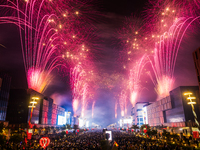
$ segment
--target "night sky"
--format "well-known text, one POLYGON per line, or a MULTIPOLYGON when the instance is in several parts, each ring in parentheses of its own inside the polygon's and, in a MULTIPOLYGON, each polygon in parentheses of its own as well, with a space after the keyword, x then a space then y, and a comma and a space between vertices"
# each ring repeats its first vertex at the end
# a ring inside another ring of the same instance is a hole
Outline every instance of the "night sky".
MULTIPOLYGON (((123 64, 119 60, 119 51, 121 50, 118 44, 117 32, 123 25, 124 18, 134 15, 140 16, 143 12, 147 0, 125 0, 121 1, 115 0, 98 0, 95 4, 101 15, 95 25, 98 30, 98 46, 97 50, 99 55, 95 56, 94 63, 98 71, 102 74, 104 73, 105 78, 111 78, 114 76, 118 75, 122 77, 125 72, 123 69, 123 64)), ((0 72, 6 72, 12 76, 11 88, 27 88, 27 85, 21 49, 18 28, 14 25, 8 24, 10 25, 0 25, 0 46, 0 72)), ((198 32, 190 34, 191 36, 184 38, 179 51, 174 74, 175 78, 175 83, 174 88, 179 86, 198 85, 192 56, 192 52, 199 47, 200 39, 198 32)), ((96 100, 94 115, 97 117, 90 121, 105 126, 118 121, 118 120, 114 118, 114 111, 116 96, 119 92, 117 80, 115 81, 111 90, 106 88, 99 88, 95 93, 94 99, 96 100)), ((57 104, 64 106, 68 110, 72 110, 71 105, 72 99, 69 82, 69 75, 65 75, 60 71, 54 70, 54 79, 47 89, 44 94, 53 98, 57 104)), ((143 85, 145 87, 140 94, 138 101, 156 101, 156 93, 154 90, 154 86, 150 79, 144 75, 140 79, 148 82, 143 85)), ((86 115, 91 113, 91 105, 90 103, 86 115)), ((118 106, 118 115, 120 118, 120 109, 118 106)), ((128 113, 130 116, 131 107, 129 107, 128 113)), ((148 69, 149 65, 145 67, 148 69)))

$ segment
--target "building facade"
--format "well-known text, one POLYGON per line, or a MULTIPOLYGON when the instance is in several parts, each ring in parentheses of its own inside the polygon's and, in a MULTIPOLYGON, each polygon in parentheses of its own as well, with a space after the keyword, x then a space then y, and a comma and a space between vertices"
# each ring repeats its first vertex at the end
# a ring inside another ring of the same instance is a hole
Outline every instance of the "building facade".
MULTIPOLYGON (((200 94, 200 46, 198 49, 193 52, 193 58, 196 71, 197 79, 199 87, 199 96, 200 94)), ((200 99, 197 99, 199 105, 198 106, 200 111, 200 99)))
POLYGON ((147 123, 147 118, 145 106, 146 106, 150 103, 148 102, 138 102, 134 105, 136 106, 132 108, 131 115, 133 119, 133 125, 137 125, 140 126, 147 123))
POLYGON ((44 125, 42 126, 51 125, 57 125, 57 119, 58 115, 65 115, 65 109, 53 103, 53 99, 46 97, 42 94, 35 91, 31 89, 12 89, 10 93, 9 103, 8 105, 7 118, 6 120, 11 124, 17 124, 28 123, 30 118, 31 110, 32 109, 27 107, 31 104, 30 103, 32 97, 38 97, 37 104, 35 104, 35 108, 34 108, 32 113, 31 124, 44 125))
MULTIPOLYGON (((197 97, 198 100, 198 90, 199 90, 198 86, 181 86, 169 92, 169 96, 155 102, 148 106, 147 105, 148 122, 150 126, 161 126, 163 125, 171 127, 181 127, 188 126, 188 124, 192 122, 194 125, 194 117, 191 106, 187 104, 187 97, 182 94, 189 91, 193 93, 193 96, 197 97)), ((194 108, 197 115, 197 118, 200 119, 199 117, 200 112, 198 106, 199 104, 197 100, 197 105, 194 105, 194 108)))
POLYGON ((0 73, 0 121, 5 121, 6 119, 6 115, 8 102, 10 89, 11 82, 11 78, 10 76, 6 74, 0 73))

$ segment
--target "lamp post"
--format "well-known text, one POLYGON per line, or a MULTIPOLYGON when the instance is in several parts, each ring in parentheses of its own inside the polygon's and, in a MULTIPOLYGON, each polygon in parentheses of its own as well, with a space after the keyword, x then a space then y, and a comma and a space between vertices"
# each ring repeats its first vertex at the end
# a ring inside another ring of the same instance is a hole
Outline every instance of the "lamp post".
POLYGON ((191 105, 193 114, 194 116, 195 121, 199 128, 199 122, 197 121, 197 117, 196 113, 194 109, 194 104, 195 104, 197 103, 191 100, 195 100, 197 98, 193 96, 190 96, 194 93, 188 92, 183 94, 186 96, 188 96, 187 99, 188 100, 190 101, 186 104, 191 105))
POLYGON ((33 114, 33 108, 37 107, 34 105, 37 104, 36 100, 39 100, 39 97, 32 97, 32 101, 31 99, 30 104, 28 107, 32 109, 31 110, 29 121, 29 128, 31 124, 32 112, 33 114))
POLYGON ((33 110, 33 108, 37 107, 34 105, 37 104, 36 100, 40 99, 37 97, 32 97, 30 103, 31 104, 27 107, 31 108, 30 118, 29 119, 27 131, 27 139, 31 139, 32 132, 31 134, 32 130, 31 132, 29 131, 28 131, 30 127, 31 129, 31 121, 33 110))

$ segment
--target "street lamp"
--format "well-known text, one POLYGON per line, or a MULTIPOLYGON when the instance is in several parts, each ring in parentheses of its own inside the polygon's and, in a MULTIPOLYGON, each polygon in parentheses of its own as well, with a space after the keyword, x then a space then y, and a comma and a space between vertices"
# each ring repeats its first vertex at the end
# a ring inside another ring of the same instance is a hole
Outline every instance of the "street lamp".
POLYGON ((194 104, 195 104, 197 103, 191 100, 195 100, 197 98, 193 96, 190 96, 194 93, 188 92, 183 94, 186 96, 188 96, 187 99, 188 100, 190 101, 186 104, 191 105, 193 114, 194 116, 195 121, 199 128, 199 124, 197 120, 197 116, 194 109, 194 104))
POLYGON ((31 111, 29 121, 29 128, 31 124, 32 112, 33 114, 33 108, 37 107, 34 105, 38 103, 37 102, 36 100, 39 100, 39 97, 34 97, 36 96, 32 97, 31 102, 30 100, 30 105, 27 107, 31 108, 31 111))

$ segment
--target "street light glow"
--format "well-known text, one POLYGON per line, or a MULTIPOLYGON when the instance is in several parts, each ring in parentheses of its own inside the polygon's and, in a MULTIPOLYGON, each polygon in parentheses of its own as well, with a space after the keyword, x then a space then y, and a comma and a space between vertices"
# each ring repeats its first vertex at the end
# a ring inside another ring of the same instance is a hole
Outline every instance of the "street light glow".
POLYGON ((196 102, 189 102, 186 104, 193 105, 191 104, 196 104, 196 102))
POLYGON ((192 95, 194 93, 188 92, 183 94, 186 96, 187 95, 192 95))
POLYGON ((196 99, 196 97, 187 97, 188 100, 196 99))
POLYGON ((40 98, 38 97, 32 97, 32 99, 38 100, 40 98))

